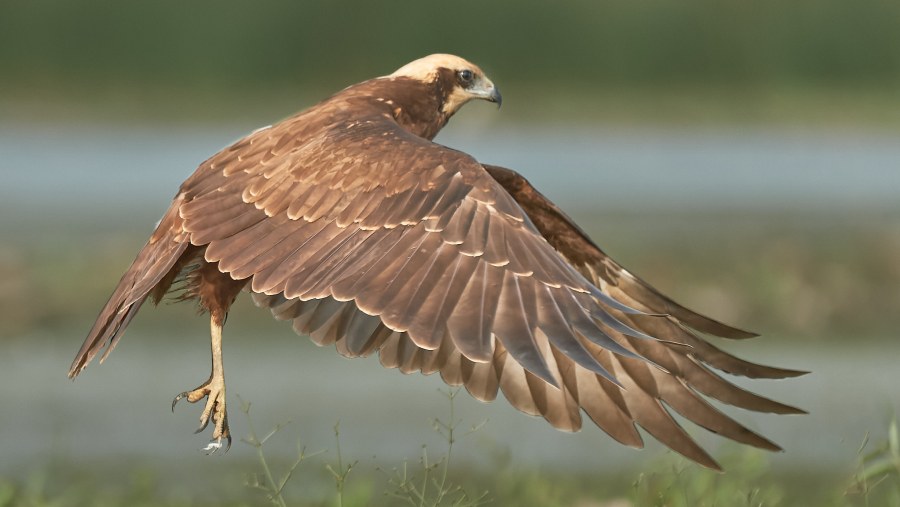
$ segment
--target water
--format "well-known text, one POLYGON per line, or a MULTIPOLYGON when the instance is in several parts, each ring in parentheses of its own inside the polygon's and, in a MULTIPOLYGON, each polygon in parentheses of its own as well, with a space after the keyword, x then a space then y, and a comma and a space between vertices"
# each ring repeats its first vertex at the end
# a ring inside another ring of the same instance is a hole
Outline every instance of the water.
MULTIPOLYGON (((606 209, 717 209, 758 210, 774 208, 796 211, 835 212, 897 206, 896 196, 900 190, 900 144, 894 135, 872 133, 802 132, 739 129, 710 131, 647 130, 623 132, 599 130, 545 130, 477 123, 453 122, 437 141, 470 153, 483 161, 518 169, 546 194, 564 205, 606 209)), ((136 209, 161 211, 183 181, 202 160, 259 125, 159 128, 135 126, 111 127, 99 125, 14 126, 0 123, 0 206, 13 212, 45 215, 76 207, 81 212, 136 209)))
MULTIPOLYGON (((175 394, 200 383, 209 374, 208 341, 199 324, 194 335, 165 340, 163 347, 138 328, 129 333, 104 366, 93 365, 73 384, 64 376, 77 344, 65 346, 36 337, 6 347, 0 359, 0 402, 4 408, 0 417, 0 474, 13 474, 37 463, 75 457, 86 461, 138 455, 144 462, 197 463, 209 433, 193 435, 201 407, 182 403, 172 415, 168 405, 175 394)), ((315 348, 286 329, 278 336, 226 336, 225 359, 232 427, 237 437, 247 434, 247 422, 239 410, 238 396, 253 403, 258 429, 291 420, 286 447, 274 447, 273 456, 288 458, 294 450, 292 439, 299 436, 313 449, 333 449, 332 426, 340 420, 345 455, 365 460, 376 455, 379 462, 394 463, 418 456, 420 444, 443 448, 431 429, 430 419, 447 416, 448 402, 437 390, 443 385, 437 376, 405 375, 381 367, 376 358, 346 360, 330 349, 315 348)), ((784 446, 787 452, 771 455, 773 466, 834 469, 850 466, 866 432, 883 433, 891 411, 900 408, 896 390, 900 377, 896 365, 900 344, 839 348, 787 346, 763 337, 753 344, 733 344, 729 349, 761 362, 810 370, 813 374, 785 381, 738 381, 767 396, 808 409, 807 416, 777 416, 730 410, 738 419, 784 446)), ((662 449, 652 442, 648 452, 623 448, 592 426, 575 435, 557 432, 542 420, 516 412, 502 399, 485 405, 463 394, 457 401, 458 417, 465 421, 464 428, 488 419, 485 426, 458 447, 461 460, 484 461, 493 451, 510 451, 518 464, 564 469, 608 470, 637 465, 662 449)), ((724 440, 693 427, 692 432, 720 458, 724 440)), ((238 443, 229 456, 249 457, 249 447, 238 443)))

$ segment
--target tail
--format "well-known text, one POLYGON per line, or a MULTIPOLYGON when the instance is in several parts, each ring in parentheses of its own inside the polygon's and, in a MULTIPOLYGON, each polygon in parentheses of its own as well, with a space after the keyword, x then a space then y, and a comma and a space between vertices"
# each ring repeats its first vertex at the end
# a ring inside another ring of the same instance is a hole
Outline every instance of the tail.
POLYGON ((128 325, 152 290, 164 279, 171 285, 172 277, 167 276, 190 244, 183 230, 179 209, 184 200, 184 196, 180 194, 171 205, 150 238, 119 282, 115 290, 99 315, 73 362, 68 373, 69 378, 76 377, 105 346, 106 350, 100 360, 102 362, 115 346, 128 325))

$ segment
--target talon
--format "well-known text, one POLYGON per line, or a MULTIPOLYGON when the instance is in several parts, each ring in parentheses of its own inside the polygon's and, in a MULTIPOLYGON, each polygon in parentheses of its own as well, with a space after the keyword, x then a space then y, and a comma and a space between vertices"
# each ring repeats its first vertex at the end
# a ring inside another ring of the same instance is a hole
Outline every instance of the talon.
POLYGON ((227 413, 224 413, 221 417, 221 423, 217 424, 217 428, 215 434, 219 434, 219 442, 224 437, 227 441, 227 446, 224 452, 226 453, 230 448, 232 444, 232 437, 229 428, 227 418, 227 413))
POLYGON ((187 392, 182 392, 175 397, 172 402, 171 408, 173 413, 176 405, 180 400, 185 398, 188 397, 189 393, 187 392))
POLYGON ((184 392, 175 397, 173 401, 173 408, 182 398, 191 403, 197 403, 205 398, 205 404, 200 419, 200 426, 193 432, 196 434, 201 433, 209 427, 211 420, 214 426, 213 439, 203 450, 210 454, 224 446, 223 439, 228 439, 226 451, 231 447, 231 438, 228 426, 225 399, 225 391, 224 382, 221 377, 215 377, 193 390, 184 392))
POLYGON ((227 417, 225 385, 221 357, 221 321, 214 315, 211 319, 211 344, 213 360, 212 370, 209 379, 198 387, 192 390, 183 392, 176 396, 172 403, 172 410, 182 398, 193 404, 206 399, 200 418, 200 425, 194 433, 202 433, 209 425, 211 419, 213 421, 214 429, 211 441, 202 450, 209 454, 213 453, 222 448, 224 444, 223 440, 227 439, 227 446, 224 453, 230 449, 232 440, 228 426, 227 417))
POLYGON ((201 426, 194 431, 194 434, 198 434, 205 430, 207 428, 209 421, 208 417, 206 420, 201 421, 201 426))

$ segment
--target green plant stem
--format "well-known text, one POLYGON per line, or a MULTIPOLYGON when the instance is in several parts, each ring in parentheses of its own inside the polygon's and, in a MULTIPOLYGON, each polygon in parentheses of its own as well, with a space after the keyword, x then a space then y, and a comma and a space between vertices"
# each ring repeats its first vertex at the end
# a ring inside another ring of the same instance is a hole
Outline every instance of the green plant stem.
MULTIPOLYGON (((275 427, 272 432, 261 440, 259 439, 250 416, 250 403, 245 403, 241 399, 242 409, 247 416, 249 432, 250 432, 249 439, 244 440, 256 448, 257 457, 263 469, 265 479, 268 485, 269 498, 272 502, 280 507, 288 507, 282 495, 282 491, 284 482, 280 486, 276 483, 269 467, 263 451, 263 445, 266 440, 277 432, 281 427, 280 425, 275 427)), ((300 458, 302 461, 302 453, 300 458)))
POLYGON ((455 421, 455 405, 454 400, 459 391, 458 389, 449 391, 447 395, 449 400, 449 419, 447 427, 447 440, 448 444, 447 453, 444 464, 436 505, 440 504, 445 494, 445 486, 453 449, 454 441, 454 431, 456 426, 455 421))

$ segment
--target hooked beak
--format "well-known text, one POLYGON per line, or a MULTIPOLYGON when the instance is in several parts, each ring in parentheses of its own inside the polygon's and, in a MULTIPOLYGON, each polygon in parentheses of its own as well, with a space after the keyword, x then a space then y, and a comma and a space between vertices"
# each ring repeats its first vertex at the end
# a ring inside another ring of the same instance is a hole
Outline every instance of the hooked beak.
POLYGON ((498 88, 492 86, 491 92, 487 99, 490 102, 496 103, 499 109, 502 104, 502 97, 500 93, 498 88))
POLYGON ((486 78, 484 78, 472 92, 478 98, 497 104, 499 109, 502 103, 502 97, 498 89, 491 81, 486 78))

